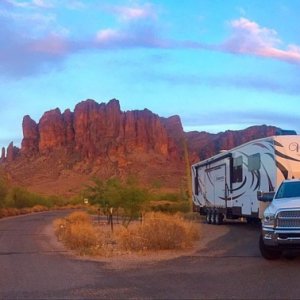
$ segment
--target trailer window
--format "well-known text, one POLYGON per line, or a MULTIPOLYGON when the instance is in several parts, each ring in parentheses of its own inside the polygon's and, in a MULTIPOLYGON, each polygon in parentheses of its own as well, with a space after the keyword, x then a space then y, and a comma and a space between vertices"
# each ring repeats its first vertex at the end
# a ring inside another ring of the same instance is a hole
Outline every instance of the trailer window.
POLYGON ((242 169, 243 163, 243 159, 241 155, 240 157, 234 158, 233 159, 233 167, 232 182, 234 183, 238 182, 242 182, 243 176, 243 167, 242 169))
POLYGON ((197 174, 194 178, 194 191, 195 195, 199 195, 199 186, 198 177, 198 173, 196 169, 197 174))
POLYGON ((251 171, 259 170, 261 166, 261 161, 260 154, 258 153, 255 154, 248 157, 248 170, 251 171))

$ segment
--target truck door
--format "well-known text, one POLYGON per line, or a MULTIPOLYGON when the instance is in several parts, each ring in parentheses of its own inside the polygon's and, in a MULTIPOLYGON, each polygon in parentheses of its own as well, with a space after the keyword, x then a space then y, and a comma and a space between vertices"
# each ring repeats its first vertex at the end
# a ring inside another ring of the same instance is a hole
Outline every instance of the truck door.
POLYGON ((226 202, 225 200, 227 195, 225 194, 227 193, 226 186, 226 163, 222 164, 206 170, 205 182, 207 199, 213 206, 218 207, 224 207, 226 206, 226 202))

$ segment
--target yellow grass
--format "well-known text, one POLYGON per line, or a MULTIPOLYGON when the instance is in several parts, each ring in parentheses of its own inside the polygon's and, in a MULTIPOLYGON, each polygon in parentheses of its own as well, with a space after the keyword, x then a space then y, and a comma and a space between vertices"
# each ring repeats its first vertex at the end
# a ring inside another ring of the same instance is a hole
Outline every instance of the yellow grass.
POLYGON ((30 208, 0 208, 0 218, 5 217, 15 216, 20 215, 27 214, 35 212, 40 212, 49 210, 46 206, 40 205, 36 205, 30 208))
POLYGON ((199 229, 194 223, 186 221, 178 215, 168 215, 161 213, 151 213, 146 215, 143 224, 135 224, 127 229, 123 227, 118 233, 118 240, 122 249, 133 251, 156 250, 160 250, 183 249, 192 246, 193 242, 199 238, 199 229))
POLYGON ((59 240, 63 241, 68 248, 82 255, 100 255, 105 256, 128 252, 135 252, 164 250, 183 249, 192 246, 195 241, 199 238, 199 228, 195 223, 185 220, 179 215, 168 215, 161 213, 152 213, 146 214, 143 223, 136 222, 132 224, 127 228, 120 225, 115 227, 114 233, 111 232, 109 226, 93 224, 88 214, 83 212, 75 212, 63 219, 59 219, 54 221, 55 232, 59 240))
POLYGON ((90 254, 97 245, 97 232, 95 227, 94 227, 88 214, 84 212, 73 212, 67 217, 63 219, 58 219, 54 221, 55 232, 59 240, 62 240, 68 248, 77 252, 82 255, 86 254, 90 254))

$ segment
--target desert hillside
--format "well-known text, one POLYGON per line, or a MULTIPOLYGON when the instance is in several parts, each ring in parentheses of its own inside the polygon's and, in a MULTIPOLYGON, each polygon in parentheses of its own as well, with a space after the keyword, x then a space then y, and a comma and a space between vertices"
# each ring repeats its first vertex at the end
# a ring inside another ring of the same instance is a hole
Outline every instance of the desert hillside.
POLYGON ((114 99, 106 103, 98 103, 93 100, 82 101, 76 105, 73 112, 68 109, 62 113, 59 108, 44 113, 38 123, 31 119, 28 115, 23 118, 23 138, 20 150, 11 143, 7 149, 3 148, 0 160, 1 172, 11 184, 27 187, 29 190, 43 194, 74 195, 82 190, 92 177, 98 177, 105 179, 116 177, 123 179, 131 176, 137 179, 140 184, 152 188, 159 188, 169 191, 176 191, 185 190, 187 185, 186 171, 189 164, 198 160, 206 158, 217 153, 223 149, 228 149, 253 139, 282 133, 281 129, 265 125, 252 127, 239 131, 227 131, 223 133, 215 134, 204 132, 184 132, 179 115, 163 118, 148 110, 121 111, 119 101, 114 99))

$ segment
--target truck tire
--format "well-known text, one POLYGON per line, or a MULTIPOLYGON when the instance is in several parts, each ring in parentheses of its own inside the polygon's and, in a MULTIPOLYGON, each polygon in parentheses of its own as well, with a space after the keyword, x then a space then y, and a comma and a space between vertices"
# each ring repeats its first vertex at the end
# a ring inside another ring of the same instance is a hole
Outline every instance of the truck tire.
POLYGON ((272 249, 271 248, 266 246, 264 243, 262 235, 260 235, 259 243, 259 247, 261 254, 265 259, 270 260, 275 260, 280 258, 282 253, 281 252, 280 250, 272 249))

